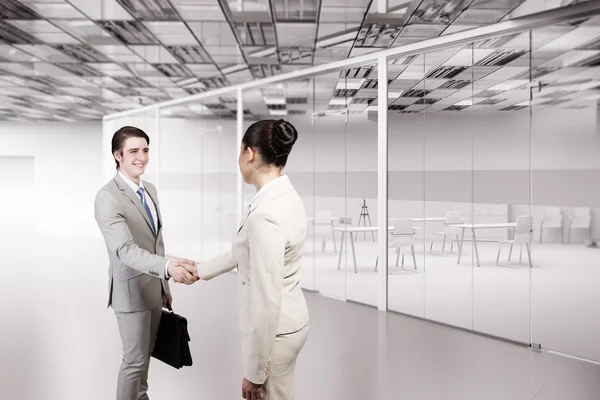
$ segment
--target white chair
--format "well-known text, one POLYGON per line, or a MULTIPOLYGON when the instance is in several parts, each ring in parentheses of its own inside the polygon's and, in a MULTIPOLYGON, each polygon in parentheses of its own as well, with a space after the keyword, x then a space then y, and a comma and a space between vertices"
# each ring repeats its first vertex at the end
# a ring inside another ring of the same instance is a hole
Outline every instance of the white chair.
POLYGON ((559 229, 561 239, 561 243, 564 243, 563 226, 563 217, 560 208, 556 207, 546 208, 543 213, 541 217, 540 226, 540 236, 539 243, 542 244, 543 233, 544 229, 559 229))
MULTIPOLYGON (((415 232, 413 228, 413 219, 396 219, 389 222, 393 224, 393 230, 390 237, 388 239, 388 248, 392 248, 396 249, 397 256, 396 259, 396 267, 398 267, 401 250, 405 248, 410 247, 413 260, 413 264, 415 271, 417 268, 415 250, 414 246, 415 240, 415 232)), ((402 267, 404 267, 404 252, 402 251, 402 267)), ((378 261, 378 256, 377 258, 375 267, 375 271, 377 271, 378 261)))
POLYGON ((573 229, 582 229, 587 230, 590 234, 591 224, 591 210, 588 208, 581 209, 574 209, 573 213, 569 219, 568 232, 567 239, 567 243, 571 243, 571 235, 573 229))
MULTIPOLYGON (((451 237, 451 254, 453 251, 453 245, 455 240, 457 243, 457 249, 459 245, 459 235, 461 231, 460 229, 452 226, 453 225, 462 224, 463 220, 463 216, 462 211, 458 210, 453 210, 451 211, 446 211, 445 223, 444 231, 440 232, 434 232, 434 235, 441 236, 443 237, 442 250, 443 252, 445 249, 446 239, 447 235, 451 237)), ((432 238, 430 246, 429 254, 432 254, 433 244, 434 240, 432 238)))
POLYGON ((315 212, 314 227, 314 234, 316 238, 318 237, 322 238, 322 244, 321 251, 324 252, 326 248, 326 239, 330 237, 333 241, 334 253, 337 253, 337 248, 335 239, 334 228, 332 220, 331 211, 327 210, 319 210, 315 212))
POLYGON ((513 246, 518 243, 521 247, 520 248, 519 264, 521 265, 523 244, 526 246, 529 260, 529 265, 532 266, 530 245, 533 240, 533 216, 518 216, 517 218, 514 236, 512 240, 505 239, 502 237, 499 242, 499 246, 496 264, 498 266, 501 251, 503 243, 509 243, 510 247, 508 261, 511 261, 513 246))

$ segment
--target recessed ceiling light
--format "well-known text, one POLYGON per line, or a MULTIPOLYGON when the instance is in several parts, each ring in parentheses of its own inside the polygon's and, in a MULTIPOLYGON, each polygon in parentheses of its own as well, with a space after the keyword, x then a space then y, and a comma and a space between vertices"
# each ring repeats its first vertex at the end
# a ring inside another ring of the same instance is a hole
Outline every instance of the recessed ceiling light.
POLYGON ((354 90, 360 89, 363 85, 365 81, 365 79, 362 79, 358 80, 341 80, 337 82, 336 87, 337 90, 352 89, 356 89, 354 90))
POLYGON ((461 106, 468 106, 473 105, 473 100, 471 99, 466 99, 464 100, 463 100, 454 104, 454 105, 461 106))
POLYGON ((530 81, 526 80, 508 80, 504 82, 496 85, 488 89, 488 90, 495 91, 506 91, 511 90, 528 83, 530 81))
POLYGON ((329 102, 330 105, 346 105, 350 103, 351 99, 343 98, 331 98, 329 102))
POLYGON ((264 97, 264 102, 267 104, 286 104, 286 102, 285 98, 281 97, 264 97))

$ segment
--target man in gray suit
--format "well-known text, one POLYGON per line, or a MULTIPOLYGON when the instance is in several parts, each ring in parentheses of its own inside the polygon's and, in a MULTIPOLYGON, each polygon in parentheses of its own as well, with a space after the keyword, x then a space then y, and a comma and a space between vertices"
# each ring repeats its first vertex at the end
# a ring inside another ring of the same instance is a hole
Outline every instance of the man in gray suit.
POLYGON ((95 200, 95 218, 106 243, 109 259, 109 291, 108 306, 114 309, 123 345, 123 359, 118 376, 117 391, 117 400, 148 400, 148 375, 149 363, 157 334, 163 307, 172 302, 168 280, 172 277, 175 282, 191 284, 198 280, 194 266, 184 262, 169 260, 164 257, 164 244, 162 234, 162 222, 156 189, 153 185, 140 179, 149 161, 149 137, 139 128, 124 126, 115 133, 112 140, 112 151, 117 167, 117 174, 98 193, 95 200))

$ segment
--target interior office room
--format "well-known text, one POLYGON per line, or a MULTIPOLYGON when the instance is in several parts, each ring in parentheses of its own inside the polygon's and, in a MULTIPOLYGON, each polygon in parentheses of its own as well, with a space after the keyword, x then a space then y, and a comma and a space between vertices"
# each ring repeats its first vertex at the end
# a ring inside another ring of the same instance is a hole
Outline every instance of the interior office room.
MULTIPOLYGON (((108 254, 94 217, 94 196, 116 174, 110 139, 121 126, 140 127, 150 138, 150 161, 142 179, 157 187, 167 256, 203 262, 229 251, 244 212, 257 192, 242 180, 238 167, 241 138, 250 124, 263 119, 286 119, 300 133, 284 169, 302 200, 307 216, 300 281, 310 312, 310 334, 296 366, 295 399, 453 399, 594 400, 600 398, 600 159, 600 1, 559 0, 231 0, 1 0, 0 5, 0 251, 5 279, 0 282, 2 322, 0 395, 1 399, 102 400, 114 398, 123 348, 113 311, 106 308, 108 254)), ((173 311, 187 317, 193 365, 177 370, 155 359, 151 362, 148 393, 151 399, 239 399, 242 374, 241 337, 238 327, 238 277, 235 271, 214 280, 188 286, 172 283, 173 311)))

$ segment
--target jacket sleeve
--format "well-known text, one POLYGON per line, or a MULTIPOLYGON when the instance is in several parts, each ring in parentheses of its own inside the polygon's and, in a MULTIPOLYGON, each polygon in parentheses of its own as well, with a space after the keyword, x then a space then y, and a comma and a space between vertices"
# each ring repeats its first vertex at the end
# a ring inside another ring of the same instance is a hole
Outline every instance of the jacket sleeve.
POLYGON ((169 283, 167 279, 163 279, 163 281, 162 283, 165 294, 166 295, 170 294, 171 292, 169 283))
POLYGON ((280 314, 282 295, 284 258, 286 241, 281 225, 271 216, 267 215, 256 216, 248 222, 248 234, 250 266, 249 267, 250 284, 249 308, 247 334, 245 338, 248 351, 244 367, 245 378, 254 383, 261 384, 265 382, 269 375, 272 353, 276 337, 280 314))
POLYGON ((139 247, 133 240, 130 230, 124 217, 122 207, 114 197, 108 192, 104 191, 100 191, 97 195, 95 201, 95 218, 109 250, 117 255, 119 259, 124 265, 144 273, 160 278, 164 278, 164 272, 167 259, 163 257, 153 254, 139 247))
POLYGON ((203 280, 210 280, 215 277, 230 271, 237 267, 237 263, 231 251, 230 251, 222 255, 214 258, 207 262, 199 263, 197 264, 197 268, 198 276, 203 280))

